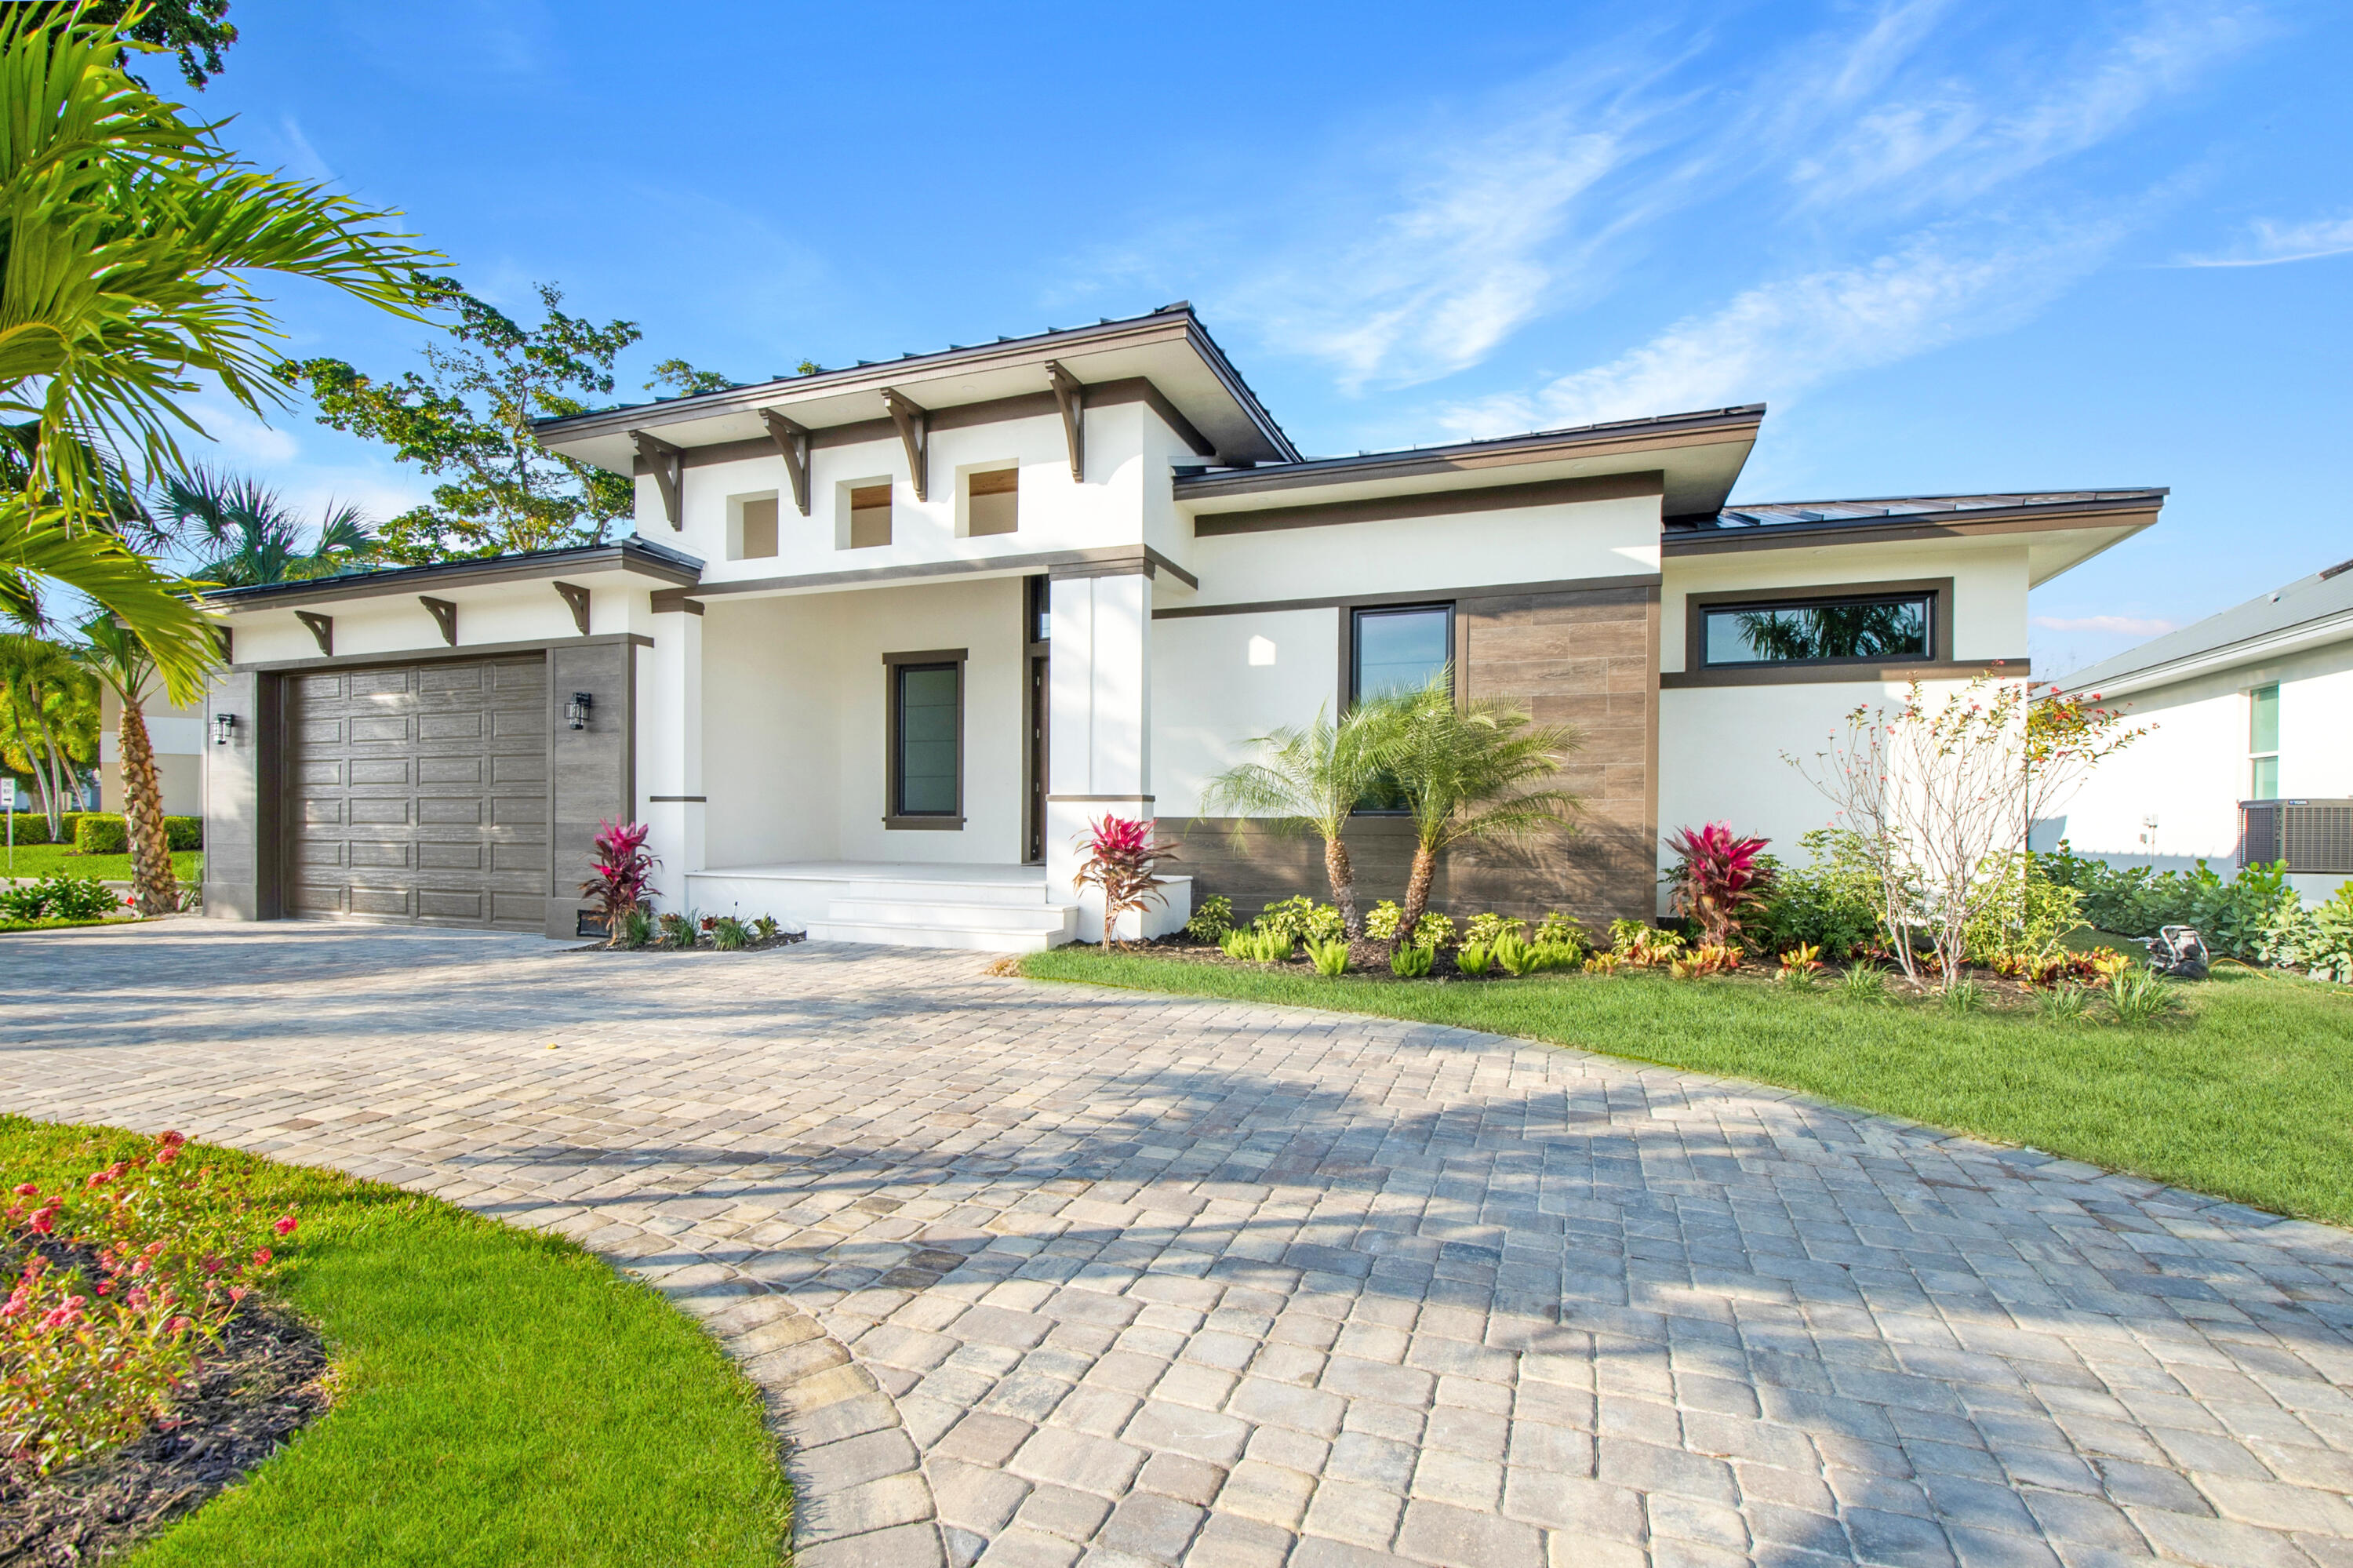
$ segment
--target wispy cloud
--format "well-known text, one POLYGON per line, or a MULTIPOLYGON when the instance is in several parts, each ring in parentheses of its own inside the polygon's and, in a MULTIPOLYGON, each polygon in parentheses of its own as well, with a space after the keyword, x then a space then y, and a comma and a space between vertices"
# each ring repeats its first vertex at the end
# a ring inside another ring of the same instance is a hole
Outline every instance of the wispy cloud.
POLYGON ((2096 615, 2083 617, 2032 617, 2032 625, 2045 630, 2066 632, 2090 632, 2140 637, 2151 637, 2179 630, 2179 622, 2156 618, 2108 615, 2096 615))
POLYGON ((2184 258, 2176 265, 2202 268, 2236 268, 2266 266, 2319 259, 2353 252, 2353 216, 2288 225, 2263 219, 2253 224, 2245 240, 2231 254, 2184 258))
POLYGON ((1831 377, 1901 360, 1963 337, 1998 330, 2031 313, 2095 264, 2120 232, 2114 224, 2093 224, 1986 244, 1960 231, 1926 230, 1897 249, 1860 266, 1812 272, 1749 288, 1718 310, 1686 319, 1607 364, 1557 378, 1532 394, 1507 394, 1455 406, 1440 416, 1445 428, 1468 437, 1787 397, 1831 377))

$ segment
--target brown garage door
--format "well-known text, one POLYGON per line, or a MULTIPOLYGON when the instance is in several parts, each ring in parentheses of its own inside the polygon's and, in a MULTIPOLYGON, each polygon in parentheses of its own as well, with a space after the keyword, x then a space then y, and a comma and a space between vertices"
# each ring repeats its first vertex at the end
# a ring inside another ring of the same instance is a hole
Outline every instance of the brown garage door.
POLYGON ((290 676, 287 701, 286 913, 292 916, 337 916, 429 924, 541 929, 549 889, 548 736, 551 724, 545 660, 534 658, 443 662, 290 676))

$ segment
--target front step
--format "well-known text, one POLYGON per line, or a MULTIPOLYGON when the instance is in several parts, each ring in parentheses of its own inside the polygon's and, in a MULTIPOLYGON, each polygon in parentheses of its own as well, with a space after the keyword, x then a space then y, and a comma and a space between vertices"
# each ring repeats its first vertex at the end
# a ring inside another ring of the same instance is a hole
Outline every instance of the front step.
POLYGON ((1044 917, 1022 927, 938 923, 936 916, 923 920, 832 919, 809 924, 807 937, 815 940, 1018 953, 1041 951, 1071 939, 1075 925, 1076 906, 1050 906, 1038 912, 1044 917))
POLYGON ((964 899, 892 897, 836 898, 828 905, 827 921, 841 924, 883 926, 900 925, 1015 931, 1038 928, 1069 929, 1074 906, 1049 905, 1035 899, 1021 905, 975 902, 964 899))

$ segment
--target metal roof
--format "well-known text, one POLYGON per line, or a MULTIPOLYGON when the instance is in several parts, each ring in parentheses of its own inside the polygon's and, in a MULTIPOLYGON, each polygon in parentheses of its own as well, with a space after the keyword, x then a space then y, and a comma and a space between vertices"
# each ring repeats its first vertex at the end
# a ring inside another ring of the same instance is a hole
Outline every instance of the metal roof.
MULTIPOLYGON (((2071 691, 2113 684, 2143 673, 2261 641, 2314 623, 2353 615, 2353 559, 2339 563, 2068 675, 2063 684, 2071 691)), ((2344 634, 2353 640, 2353 622, 2348 622, 2344 634)))
POLYGON ((1990 514, 2106 509, 2121 504, 2160 502, 2170 493, 2160 487, 2122 490, 1981 493, 1738 504, 1723 508, 1711 518, 1670 518, 1669 527, 1695 531, 1816 526, 1852 526, 1883 522, 1920 523, 1956 523, 1989 519, 1990 514))

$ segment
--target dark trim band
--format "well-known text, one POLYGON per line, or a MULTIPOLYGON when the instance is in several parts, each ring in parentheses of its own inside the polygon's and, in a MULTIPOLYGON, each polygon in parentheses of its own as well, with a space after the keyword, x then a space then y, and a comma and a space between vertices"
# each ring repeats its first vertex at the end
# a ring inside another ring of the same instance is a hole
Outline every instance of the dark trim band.
POLYGON ((1272 530, 1510 510, 1573 503, 1663 495, 1664 471, 1654 470, 1633 473, 1567 479, 1247 511, 1197 514, 1194 522, 1197 536, 1219 536, 1272 530))
POLYGON ((453 562, 294 583, 213 591, 202 597, 206 607, 229 611, 356 598, 399 597, 427 587, 438 590, 490 583, 572 575, 577 572, 617 569, 674 583, 691 584, 700 580, 702 562, 666 551, 658 553, 631 539, 606 545, 519 554, 512 556, 453 562))
POLYGON ((703 795, 650 795, 645 798, 650 803, 707 803, 707 797, 703 795))
POLYGON ((1993 676, 2031 677, 2031 661, 2024 656, 2008 660, 1956 661, 1880 664, 1850 662, 1746 666, 1688 672, 1662 672, 1658 678, 1662 691, 1712 687, 1831 683, 1877 683, 1993 676))
POLYGON ((1634 574, 1604 577, 1433 588, 1411 591, 1155 609, 1154 620, 1330 609, 1345 609, 1449 601, 1468 604, 1481 600, 1549 594, 1656 591, 1662 582, 1659 574, 1634 574))
POLYGON ((1050 802, 1090 803, 1155 803, 1157 797, 1150 794, 1050 794, 1046 798, 1050 802))
POLYGON ((637 633, 608 633, 596 636, 525 641, 448 647, 433 647, 322 657, 237 663, 227 666, 232 672, 274 673, 332 668, 343 669, 501 656, 618 644, 653 648, 654 639, 637 633))

